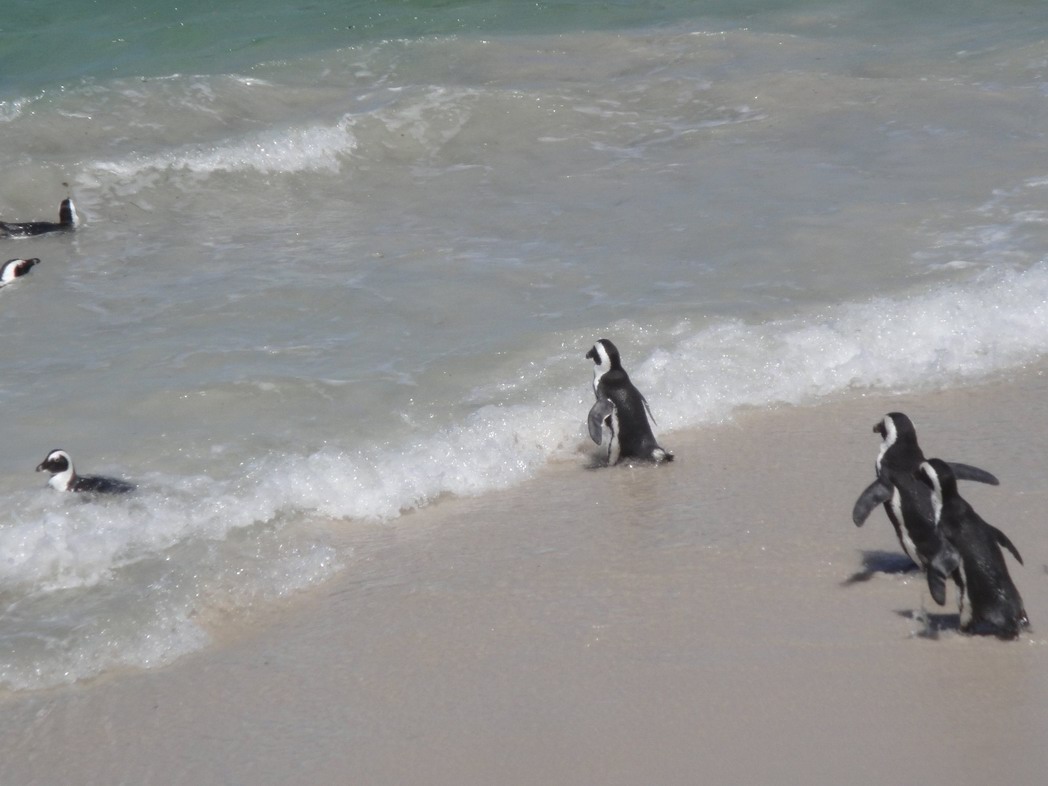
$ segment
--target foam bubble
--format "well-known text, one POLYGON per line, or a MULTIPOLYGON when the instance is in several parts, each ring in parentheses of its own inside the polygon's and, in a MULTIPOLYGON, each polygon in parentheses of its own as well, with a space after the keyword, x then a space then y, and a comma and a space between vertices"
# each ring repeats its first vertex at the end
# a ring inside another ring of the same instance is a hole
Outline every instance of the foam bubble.
POLYGON ((318 125, 280 130, 271 129, 244 139, 236 139, 208 146, 185 146, 151 156, 131 156, 124 159, 97 162, 91 167, 92 179, 107 180, 111 177, 120 180, 131 180, 162 172, 182 172, 203 176, 221 172, 232 173, 249 171, 264 174, 287 174, 299 172, 339 171, 341 158, 352 151, 357 144, 346 119, 332 126, 318 125))

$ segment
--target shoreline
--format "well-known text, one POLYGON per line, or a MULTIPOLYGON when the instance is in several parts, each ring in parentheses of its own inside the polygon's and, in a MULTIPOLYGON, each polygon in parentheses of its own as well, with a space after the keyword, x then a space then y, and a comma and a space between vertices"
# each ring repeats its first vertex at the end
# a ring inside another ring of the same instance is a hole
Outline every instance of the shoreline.
POLYGON ((579 462, 558 462, 519 487, 473 499, 450 498, 384 525, 349 525, 337 538, 352 553, 334 580, 223 636, 209 648, 156 671, 113 674, 88 683, 4 697, 1 782, 526 784, 825 783, 973 782, 1007 774, 1008 783, 1039 783, 1048 765, 1042 739, 1048 718, 1048 542, 1043 532, 1043 473, 1048 460, 1048 375, 1038 366, 1001 381, 927 394, 859 394, 820 405, 739 411, 729 423, 660 436, 677 460, 665 466, 588 470, 579 462), (858 529, 850 521, 851 505, 871 478, 878 444, 871 425, 892 409, 911 415, 927 455, 966 461, 998 474, 1000 488, 965 484, 961 492, 988 521, 1008 533, 1024 556, 1025 568, 1007 559, 1033 625, 1016 643, 962 636, 956 632, 956 594, 951 586, 945 609, 933 605, 920 573, 897 572, 902 552, 881 510, 858 529), (931 638, 919 617, 924 609, 941 629, 931 638))

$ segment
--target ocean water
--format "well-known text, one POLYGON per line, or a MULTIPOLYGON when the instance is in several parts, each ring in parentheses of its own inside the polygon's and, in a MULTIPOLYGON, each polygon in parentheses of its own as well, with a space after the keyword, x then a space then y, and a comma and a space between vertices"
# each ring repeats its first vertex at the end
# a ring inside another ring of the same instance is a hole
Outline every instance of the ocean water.
MULTIPOLYGON (((595 448, 585 435, 592 367, 583 355, 598 337, 612 338, 655 412, 662 441, 672 450, 674 431, 722 421, 740 407, 815 402, 863 389, 932 390, 1002 376, 1048 353, 1048 53, 1048 8, 1039 3, 659 2, 202 2, 139 2, 117 13, 83 0, 16 1, 0 27, 0 219, 51 219, 70 194, 86 222, 75 234, 2 241, 6 257, 39 256, 32 275, 0 290, 0 687, 17 691, 60 685, 122 668, 152 668, 209 645, 206 620, 251 612, 354 567, 343 533, 435 503, 443 494, 495 495, 552 462, 585 466, 595 448), (140 484, 128 498, 89 501, 52 491, 32 468, 57 446, 69 450, 82 473, 112 473, 140 484)), ((670 471, 702 471, 699 457, 683 457, 670 471)))

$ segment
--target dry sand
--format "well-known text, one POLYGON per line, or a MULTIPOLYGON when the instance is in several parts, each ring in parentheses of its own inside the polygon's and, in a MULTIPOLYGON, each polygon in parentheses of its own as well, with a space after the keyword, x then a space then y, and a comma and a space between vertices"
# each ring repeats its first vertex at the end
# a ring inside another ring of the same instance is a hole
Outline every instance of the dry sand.
POLYGON ((0 784, 755 784, 1044 783, 1048 770, 1048 528, 1044 476, 1048 461, 1048 374, 1032 369, 1005 383, 921 396, 859 396, 820 407, 741 412, 732 424, 663 436, 679 457, 671 466, 587 470, 581 461, 559 463, 522 487, 474 500, 449 499, 387 525, 346 524, 340 537, 353 553, 341 577, 245 630, 219 631, 216 646, 165 669, 116 675, 89 684, 2 698, 0 784), (928 454, 977 464, 1000 475, 1000 488, 964 484, 962 492, 988 520, 1007 532, 1025 556, 1025 567, 1009 562, 1034 626, 1016 643, 958 635, 954 590, 945 609, 933 605, 921 576, 896 571, 901 553, 882 510, 858 530, 850 522, 851 505, 872 476, 878 442, 871 425, 890 409, 910 413, 928 454), (929 610, 937 635, 916 617, 929 610))

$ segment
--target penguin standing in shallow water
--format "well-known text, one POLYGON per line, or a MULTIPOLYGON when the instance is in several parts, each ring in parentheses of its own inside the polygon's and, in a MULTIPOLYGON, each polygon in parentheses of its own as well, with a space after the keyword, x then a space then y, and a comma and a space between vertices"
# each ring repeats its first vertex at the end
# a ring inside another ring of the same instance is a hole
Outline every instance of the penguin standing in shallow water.
POLYGON ((12 259, 4 263, 0 270, 0 288, 29 273, 33 267, 40 262, 39 258, 32 258, 28 259, 12 259))
POLYGON ((135 490, 135 485, 119 479, 102 476, 78 476, 69 455, 63 450, 54 450, 36 467, 36 471, 49 471, 52 476, 47 483, 58 491, 65 491, 104 494, 123 494, 135 490))
POLYGON ((8 222, 0 221, 0 237, 17 238, 24 238, 54 232, 72 231, 79 225, 80 221, 73 201, 67 198, 63 200, 60 206, 58 222, 41 221, 33 222, 8 222))
POLYGON ((1017 549, 1001 531, 984 521, 958 493, 955 474, 950 464, 938 459, 931 459, 922 463, 915 474, 918 480, 930 489, 936 524, 940 526, 946 540, 959 555, 958 575, 960 628, 963 632, 981 635, 993 635, 1003 639, 1014 639, 1029 623, 1022 599, 1010 576, 1001 548, 1007 548, 1021 565, 1022 559, 1017 549))
POLYGON ((596 401, 588 416, 588 428, 591 438, 599 445, 607 438, 608 448, 607 458, 610 466, 622 459, 631 458, 660 462, 673 460, 673 454, 660 447, 656 441, 648 421, 649 410, 646 400, 633 384, 622 367, 618 350, 612 342, 606 339, 599 339, 585 356, 595 363, 593 383, 596 401))
MULTIPOLYGON (((954 574, 961 560, 957 552, 944 538, 936 523, 930 492, 914 475, 924 459, 913 423, 904 413, 888 413, 872 430, 883 438, 876 462, 876 479, 860 495, 853 508, 853 522, 861 527, 874 507, 882 503, 905 553, 926 572, 929 591, 937 604, 944 605, 946 600, 946 578, 954 574)), ((993 475, 979 468, 957 463, 951 465, 955 477, 995 485, 1000 482, 993 475)))

